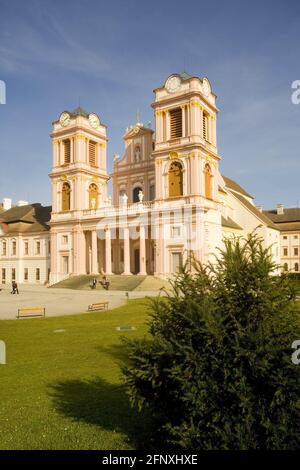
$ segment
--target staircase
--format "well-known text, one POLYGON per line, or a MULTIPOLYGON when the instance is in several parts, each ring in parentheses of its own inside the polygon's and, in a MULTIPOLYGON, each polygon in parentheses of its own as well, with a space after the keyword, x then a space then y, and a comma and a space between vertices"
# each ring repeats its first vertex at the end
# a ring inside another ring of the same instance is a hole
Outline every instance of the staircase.
MULTIPOLYGON (((135 289, 149 276, 131 275, 112 275, 107 277, 110 283, 109 291, 110 290, 133 291, 135 289)), ((102 276, 86 275, 81 275, 77 276, 72 276, 64 280, 52 285, 50 288, 65 288, 77 290, 91 290, 90 286, 94 277, 98 280, 102 280, 102 276)), ((97 284, 97 289, 102 289, 101 285, 97 284)))

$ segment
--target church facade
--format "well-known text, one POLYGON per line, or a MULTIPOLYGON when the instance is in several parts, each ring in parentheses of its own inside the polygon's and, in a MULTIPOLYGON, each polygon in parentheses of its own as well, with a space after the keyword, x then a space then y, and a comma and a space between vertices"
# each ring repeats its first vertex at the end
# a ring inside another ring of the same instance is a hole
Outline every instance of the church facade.
POLYGON ((107 130, 99 116, 79 108, 71 112, 65 110, 53 124, 51 136, 53 144, 52 169, 50 175, 52 190, 52 208, 48 209, 48 220, 38 220, 43 211, 39 205, 21 205, 17 211, 15 207, 1 212, 2 232, 0 236, 0 272, 2 282, 11 282, 12 268, 17 282, 33 281, 54 284, 70 276, 93 274, 155 275, 161 277, 170 277, 192 255, 202 262, 213 261, 225 237, 247 234, 256 229, 272 252, 275 262, 280 264, 280 230, 269 216, 254 205, 253 197, 232 180, 221 175, 219 167, 220 159, 217 144, 217 114, 216 97, 207 78, 200 78, 183 73, 170 75, 162 87, 154 89, 155 132, 139 122, 127 129, 124 135, 125 150, 122 158, 115 154, 111 176, 107 171, 107 130), (25 243, 31 232, 33 233, 33 245, 41 239, 45 257, 44 266, 38 275, 24 278, 28 253, 25 243), (112 196, 108 195, 108 180, 112 179, 112 196), (41 232, 32 232, 33 225, 42 228, 41 232), (31 216, 25 216, 26 206, 31 216), (6 247, 3 253, 3 242, 6 247))

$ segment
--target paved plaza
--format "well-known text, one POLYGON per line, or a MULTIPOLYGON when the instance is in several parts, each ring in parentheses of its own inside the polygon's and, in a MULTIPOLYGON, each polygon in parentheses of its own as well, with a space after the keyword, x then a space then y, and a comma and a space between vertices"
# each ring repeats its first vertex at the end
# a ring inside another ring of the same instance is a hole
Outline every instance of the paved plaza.
MULTIPOLYGON (((9 285, 1 286, 0 297, 0 319, 16 319, 18 308, 46 307, 46 316, 57 316, 77 314, 86 312, 89 304, 98 302, 102 300, 109 300, 109 309, 115 308, 125 304, 127 299, 125 291, 106 291, 99 288, 95 291, 48 288, 44 286, 26 285, 20 285, 19 288, 20 293, 15 295, 11 294, 11 289, 9 285)), ((159 293, 156 291, 140 291, 136 292, 129 292, 129 298, 140 298, 148 296, 154 296, 159 293)))

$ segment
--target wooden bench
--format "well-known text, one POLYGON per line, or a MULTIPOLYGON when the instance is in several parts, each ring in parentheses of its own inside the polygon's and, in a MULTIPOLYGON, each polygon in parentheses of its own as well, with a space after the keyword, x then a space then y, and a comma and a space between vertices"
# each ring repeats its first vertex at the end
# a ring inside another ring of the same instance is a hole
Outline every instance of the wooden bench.
POLYGON ((37 307, 35 308, 22 308, 18 309, 18 313, 17 318, 24 317, 42 316, 45 317, 46 309, 44 308, 37 307))
POLYGON ((90 305, 88 307, 88 311, 98 311, 108 309, 109 301, 104 300, 90 305))

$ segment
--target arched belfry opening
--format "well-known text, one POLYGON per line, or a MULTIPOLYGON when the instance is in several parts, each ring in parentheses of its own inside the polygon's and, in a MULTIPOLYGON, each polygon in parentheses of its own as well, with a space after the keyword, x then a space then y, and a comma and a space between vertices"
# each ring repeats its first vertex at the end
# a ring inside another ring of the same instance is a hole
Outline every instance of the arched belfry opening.
POLYGON ((68 182, 64 182, 62 188, 62 211, 68 211, 70 210, 71 202, 71 188, 69 183, 68 182))
POLYGON ((174 162, 172 162, 169 168, 168 175, 168 177, 169 197, 175 197, 182 196, 183 194, 183 167, 181 163, 177 161, 174 162))
POLYGON ((89 187, 89 209, 96 209, 98 206, 98 188, 96 184, 95 183, 91 183, 89 187))
POLYGON ((206 164, 204 168, 205 192, 205 197, 208 199, 212 199, 212 177, 211 168, 209 164, 206 164))

